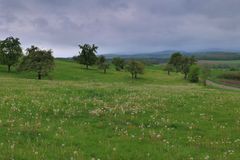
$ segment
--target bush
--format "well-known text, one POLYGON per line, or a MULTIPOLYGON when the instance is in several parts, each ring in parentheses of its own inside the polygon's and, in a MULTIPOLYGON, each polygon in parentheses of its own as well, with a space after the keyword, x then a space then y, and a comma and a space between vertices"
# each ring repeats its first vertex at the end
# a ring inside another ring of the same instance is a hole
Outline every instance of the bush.
POLYGON ((188 76, 188 80, 191 82, 195 83, 199 82, 200 69, 199 66, 195 65, 193 65, 190 67, 190 71, 188 76))

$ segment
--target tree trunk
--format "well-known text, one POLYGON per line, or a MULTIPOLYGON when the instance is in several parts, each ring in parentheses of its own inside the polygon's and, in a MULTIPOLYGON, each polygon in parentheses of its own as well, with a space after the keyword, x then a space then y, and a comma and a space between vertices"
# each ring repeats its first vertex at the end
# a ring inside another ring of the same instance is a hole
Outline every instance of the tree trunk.
POLYGON ((8 72, 11 72, 11 65, 8 65, 8 72))
POLYGON ((135 73, 135 79, 137 79, 137 73, 135 73))
POLYGON ((134 77, 134 73, 132 73, 132 80, 134 77))
POLYGON ((168 75, 170 75, 170 71, 168 71, 168 75))
POLYGON ((187 78, 187 74, 185 72, 184 77, 185 81, 187 78))
POLYGON ((38 80, 41 80, 42 76, 41 77, 41 73, 38 73, 38 80))
POLYGON ((207 86, 206 80, 203 81, 204 86, 207 86))
POLYGON ((86 66, 86 69, 90 68, 89 67, 88 63, 86 66))
POLYGON ((104 74, 106 74, 106 69, 104 69, 104 74))

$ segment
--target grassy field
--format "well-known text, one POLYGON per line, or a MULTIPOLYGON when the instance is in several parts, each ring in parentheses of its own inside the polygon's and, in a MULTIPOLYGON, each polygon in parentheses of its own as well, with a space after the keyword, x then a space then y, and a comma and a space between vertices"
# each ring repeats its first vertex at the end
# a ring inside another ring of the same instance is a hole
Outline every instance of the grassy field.
POLYGON ((240 94, 236 91, 228 91, 211 88, 206 88, 198 84, 191 84, 183 80, 183 75, 175 73, 169 76, 157 66, 148 66, 144 75, 136 81, 132 81, 129 73, 110 70, 105 74, 96 69, 86 70, 78 64, 62 61, 56 61, 56 67, 49 79, 40 81, 33 79, 34 73, 7 73, 5 65, 0 67, 0 159, 30 160, 55 159, 61 160, 90 159, 94 160, 133 159, 150 159, 154 160, 163 159, 190 159, 218 159, 239 159, 240 155, 240 94))

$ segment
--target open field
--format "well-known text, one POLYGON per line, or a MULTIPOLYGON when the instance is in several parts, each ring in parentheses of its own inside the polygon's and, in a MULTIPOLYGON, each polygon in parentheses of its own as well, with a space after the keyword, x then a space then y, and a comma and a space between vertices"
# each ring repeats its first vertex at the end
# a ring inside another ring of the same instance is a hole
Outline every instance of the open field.
POLYGON ((32 79, 33 73, 5 73, 5 66, 0 66, 0 159, 30 160, 51 159, 95 159, 108 160, 117 159, 197 159, 238 159, 240 155, 240 94, 236 91, 229 91, 211 88, 206 88, 198 84, 192 84, 183 80, 183 75, 174 73, 170 77, 157 66, 148 66, 145 74, 135 81, 131 79, 129 73, 123 72, 116 72, 112 69, 105 74, 98 70, 94 69, 87 71, 78 64, 62 61, 56 61, 56 68, 50 76, 51 80, 44 80, 40 81, 32 79))

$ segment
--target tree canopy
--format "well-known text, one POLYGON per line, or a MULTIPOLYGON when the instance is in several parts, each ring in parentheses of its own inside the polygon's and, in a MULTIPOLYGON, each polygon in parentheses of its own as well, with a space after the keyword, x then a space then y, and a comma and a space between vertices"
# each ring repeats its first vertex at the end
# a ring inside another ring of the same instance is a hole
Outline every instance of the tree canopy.
POLYGON ((0 41, 0 60, 1 64, 9 66, 8 67, 8 72, 12 71, 11 70, 11 66, 12 66, 18 63, 19 59, 22 55, 22 51, 21 44, 18 38, 9 37, 2 41, 0 41))
POLYGON ((174 69, 172 64, 167 64, 164 66, 164 70, 168 72, 168 75, 170 75, 170 71, 171 73, 174 69))
POLYGON ((187 56, 182 55, 180 52, 177 52, 173 54, 172 55, 169 61, 166 69, 169 70, 173 69, 169 66, 172 66, 175 70, 177 72, 182 72, 184 75, 184 79, 187 79, 188 75, 190 71, 190 67, 196 63, 197 61, 194 56, 189 57, 187 56))
POLYGON ((98 68, 103 70, 105 74, 107 72, 105 71, 109 68, 109 64, 106 59, 102 54, 100 57, 99 55, 97 62, 98 68))
POLYGON ((176 72, 180 72, 181 70, 182 57, 183 57, 181 53, 179 52, 175 52, 177 53, 173 53, 169 61, 169 64, 172 64, 176 71, 176 72))
POLYGON ((24 56, 22 61, 19 67, 20 71, 32 71, 37 73, 37 75, 38 79, 42 79, 43 76, 47 76, 50 71, 53 70, 54 66, 54 58, 52 55, 52 50, 42 50, 37 47, 33 46, 31 46, 31 48, 26 49, 27 53, 26 56, 24 56))
POLYGON ((96 55, 98 47, 93 44, 94 45, 85 44, 83 45, 79 45, 79 47, 81 51, 79 52, 79 56, 76 58, 74 58, 78 60, 77 61, 81 64, 86 65, 87 70, 89 67, 90 66, 95 64, 97 59, 97 56, 96 55))
POLYGON ((115 65, 115 69, 118 71, 123 70, 125 66, 125 60, 119 57, 116 57, 112 59, 112 64, 115 65))
POLYGON ((190 68, 188 79, 189 81, 195 83, 199 82, 200 69, 199 66, 195 65, 192 65, 190 68))
POLYGON ((143 74, 144 72, 144 64, 142 62, 134 60, 131 60, 127 63, 126 70, 131 73, 132 77, 133 80, 133 78, 137 79, 138 74, 143 74))

